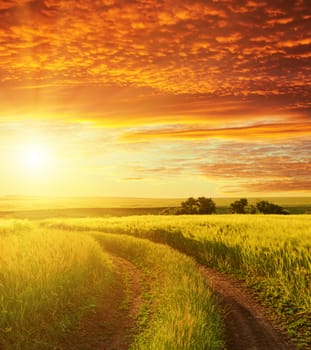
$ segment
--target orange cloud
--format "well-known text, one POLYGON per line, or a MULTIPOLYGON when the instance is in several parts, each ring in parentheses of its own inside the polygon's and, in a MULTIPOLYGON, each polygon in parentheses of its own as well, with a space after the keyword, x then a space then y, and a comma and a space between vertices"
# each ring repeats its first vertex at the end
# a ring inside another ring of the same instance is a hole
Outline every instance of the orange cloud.
POLYGON ((289 123, 285 124, 279 123, 272 124, 266 123, 268 124, 260 124, 248 126, 243 126, 220 128, 177 128, 177 127, 165 129, 157 128, 153 130, 147 130, 127 133, 121 137, 124 142, 138 142, 152 139, 181 140, 202 140, 211 138, 230 139, 243 139, 247 140, 258 139, 270 139, 272 141, 289 138, 292 138, 311 135, 311 123, 289 123))
MULTIPOLYGON (((220 144, 228 142, 231 148, 239 142, 248 143, 254 155, 255 143, 287 145, 289 151, 294 149, 297 159, 311 131, 310 120, 310 68, 311 46, 309 31, 310 5, 308 0, 294 1, 290 6, 284 1, 264 0, 260 1, 198 0, 173 1, 127 0, 9 0, 0 2, 0 127, 4 122, 15 121, 22 125, 23 121, 60 123, 87 125, 104 134, 111 133, 112 148, 123 149, 125 142, 132 158, 143 147, 159 147, 146 167, 133 169, 124 174, 124 178, 138 179, 155 174, 164 178, 174 173, 201 176, 205 174, 202 160, 207 149, 210 155, 214 152, 204 144, 212 141, 219 152, 212 159, 219 169, 209 168, 217 177, 230 172, 246 176, 248 170, 241 165, 227 161, 238 155, 225 152, 220 144), (170 154, 173 163, 161 166, 160 151, 170 154), (187 160, 177 160, 177 153, 186 151, 192 145, 195 152, 187 153, 187 160), (219 165, 220 151, 224 152, 223 166, 219 165), (201 159, 197 159, 197 147, 202 148, 201 159), (301 142, 299 150, 292 145, 301 142)), ((257 171, 263 173, 274 160, 267 156, 278 155, 279 150, 267 148, 259 150, 267 159, 257 171)), ((291 159, 289 165, 302 171, 299 161, 295 162, 291 159)), ((286 170, 282 174, 275 171, 273 176, 281 178, 286 170)), ((142 158, 148 163, 148 154, 142 158)), ((306 182, 301 178, 301 186, 306 182)), ((243 158, 241 164, 247 163, 243 158)))
POLYGON ((237 192, 241 192, 241 189, 245 191, 255 193, 253 192, 262 193, 292 193, 290 192, 300 193, 304 195, 309 193, 311 190, 311 181, 307 179, 306 180, 295 179, 288 181, 277 181, 263 182, 241 183, 238 189, 234 190, 231 190, 231 193, 237 192))
POLYGON ((310 45, 311 43, 311 38, 302 38, 304 39, 294 40, 289 40, 281 42, 277 45, 280 47, 289 47, 289 48, 302 45, 310 45))
POLYGON ((311 163, 306 160, 303 162, 298 162, 288 157, 268 156, 262 156, 260 157, 256 157, 256 162, 252 161, 248 161, 231 163, 216 163, 209 165, 203 165, 201 169, 203 173, 210 177, 235 178, 258 178, 268 180, 266 179, 276 178, 284 180, 292 179, 293 181, 295 178, 307 180, 311 170, 311 163))
POLYGON ((277 145, 260 144, 256 143, 240 144, 234 143, 229 145, 224 144, 219 147, 213 152, 208 152, 212 158, 202 162, 197 165, 203 176, 216 181, 222 181, 223 185, 223 191, 229 194, 238 193, 268 193, 304 192, 305 195, 311 190, 310 181, 311 164, 309 155, 311 150, 311 143, 303 141, 291 144, 282 143, 277 145))
MULTIPOLYGON (((234 10, 229 3, 209 1, 186 1, 181 4, 168 0, 158 3, 143 1, 128 2, 120 0, 112 1, 91 1, 77 2, 72 0, 62 1, 58 0, 18 1, 11 0, 4 8, 0 15, 1 23, 0 37, 4 50, 0 52, 0 64, 6 67, 5 81, 20 82, 30 86, 46 84, 66 86, 85 85, 103 85, 118 84, 124 86, 147 87, 160 91, 176 94, 191 93, 211 93, 217 95, 227 89, 232 93, 240 95, 250 94, 259 89, 258 84, 264 83, 268 77, 273 82, 273 90, 279 94, 294 81, 299 72, 303 75, 307 74, 307 62, 294 60, 290 62, 284 60, 287 53, 275 48, 288 48, 299 45, 308 45, 310 40, 306 36, 305 12, 308 4, 294 6, 290 9, 265 2, 256 2, 248 1, 245 5, 245 11, 232 18, 234 10), (262 39, 278 33, 271 47, 263 46, 253 38, 258 37, 259 27, 262 39), (274 70, 270 67, 281 68, 286 61, 287 70, 274 70), (270 8, 269 17, 265 21, 265 15, 270 8), (256 61, 261 58, 260 64, 256 61)), ((241 3, 237 2, 236 7, 241 8, 241 3)), ((267 96, 271 89, 264 90, 267 96)))

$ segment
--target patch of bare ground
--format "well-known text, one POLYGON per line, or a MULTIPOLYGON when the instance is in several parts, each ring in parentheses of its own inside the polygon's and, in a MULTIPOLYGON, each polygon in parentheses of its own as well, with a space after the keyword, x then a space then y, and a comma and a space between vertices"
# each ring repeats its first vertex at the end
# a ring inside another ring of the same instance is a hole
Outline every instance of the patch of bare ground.
POLYGON ((136 321, 142 301, 142 294, 143 284, 145 279, 143 273, 137 267, 127 260, 120 257, 112 257, 116 270, 116 276, 115 280, 108 291, 105 291, 105 296, 92 313, 83 318, 74 336, 66 340, 66 345, 60 348, 66 350, 127 350, 135 334, 136 328, 136 321))
POLYGON ((269 317, 269 310, 263 306, 257 301, 255 296, 246 285, 245 283, 223 274, 213 269, 200 266, 200 269, 214 292, 219 298, 221 306, 224 311, 225 332, 226 340, 226 348, 229 350, 295 350, 296 348, 290 343, 285 334, 282 333, 278 324, 269 317))

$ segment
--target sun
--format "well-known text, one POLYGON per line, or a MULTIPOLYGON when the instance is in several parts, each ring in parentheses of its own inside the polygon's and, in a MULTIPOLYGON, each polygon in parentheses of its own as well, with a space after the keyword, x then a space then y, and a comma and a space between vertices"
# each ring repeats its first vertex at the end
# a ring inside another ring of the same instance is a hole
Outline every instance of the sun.
POLYGON ((44 152, 40 149, 36 148, 30 148, 26 150, 25 149, 23 156, 24 162, 27 167, 34 168, 39 168, 43 166, 45 162, 44 156, 44 152))
POLYGON ((21 148, 20 153, 20 159, 23 167, 28 173, 37 174, 42 173, 47 170, 47 168, 51 166, 52 160, 51 151, 47 145, 43 143, 36 143, 32 144, 26 144, 21 148))

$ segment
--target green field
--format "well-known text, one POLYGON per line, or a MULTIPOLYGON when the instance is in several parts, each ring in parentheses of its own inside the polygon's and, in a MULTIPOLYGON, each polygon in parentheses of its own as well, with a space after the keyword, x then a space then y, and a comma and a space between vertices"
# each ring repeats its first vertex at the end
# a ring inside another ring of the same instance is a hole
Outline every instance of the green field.
MULTIPOLYGON (((191 349, 223 349, 224 340, 221 313, 206 282, 198 272, 194 260, 244 280, 254 289, 262 302, 269 306, 295 343, 302 349, 309 349, 311 341, 311 215, 258 215, 162 216, 140 216, 96 218, 56 218, 37 221, 6 219, 0 220, 0 245, 1 249, 0 268, 0 348, 4 350, 57 349, 69 349, 68 340, 74 338, 80 344, 92 344, 96 349, 96 331, 91 339, 81 337, 78 326, 86 317, 95 312, 97 305, 105 303, 116 280, 117 266, 113 257, 122 257, 132 263, 145 277, 139 312, 132 322, 134 328, 130 336, 130 349, 191 349)), ((130 290, 126 299, 132 298, 130 290)))

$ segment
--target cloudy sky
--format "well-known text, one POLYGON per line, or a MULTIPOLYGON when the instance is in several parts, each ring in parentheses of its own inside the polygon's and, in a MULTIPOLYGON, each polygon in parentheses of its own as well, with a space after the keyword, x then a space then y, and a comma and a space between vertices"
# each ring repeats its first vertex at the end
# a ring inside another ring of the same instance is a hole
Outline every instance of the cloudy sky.
POLYGON ((286 196, 311 195, 311 89, 311 13, 309 0, 58 0, 1 0, 0 5, 0 151, 1 171, 0 194, 141 196, 145 197, 230 196, 286 196))

